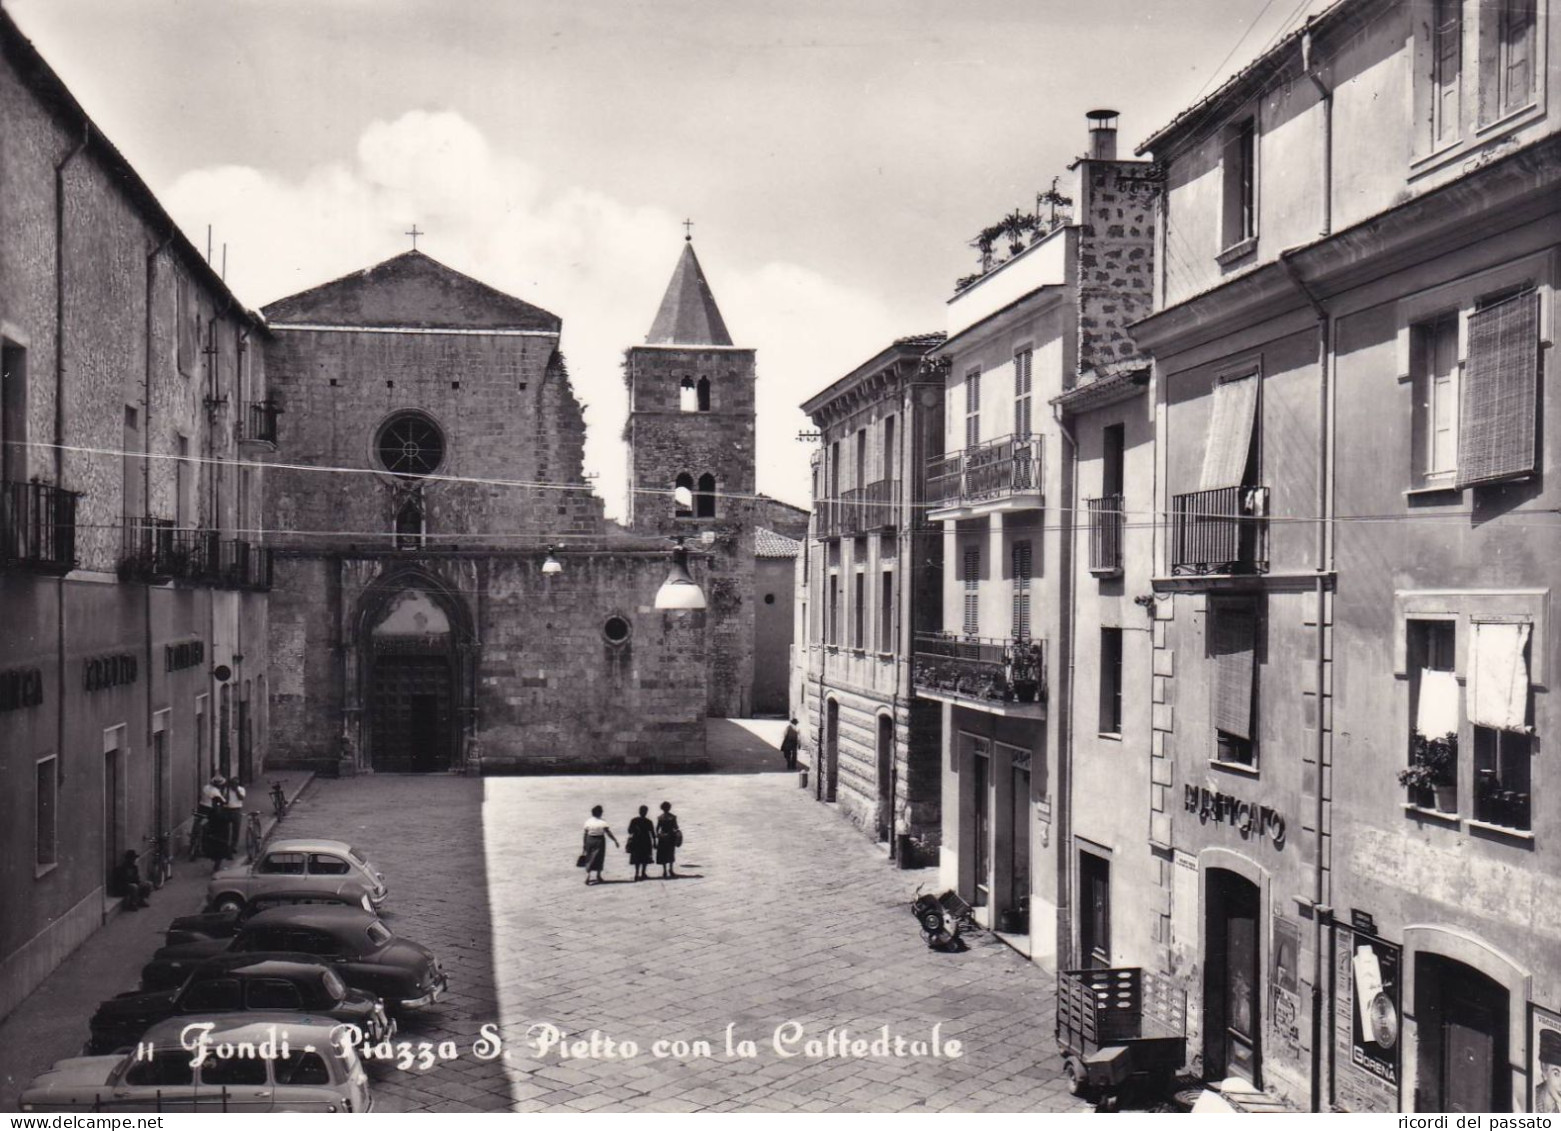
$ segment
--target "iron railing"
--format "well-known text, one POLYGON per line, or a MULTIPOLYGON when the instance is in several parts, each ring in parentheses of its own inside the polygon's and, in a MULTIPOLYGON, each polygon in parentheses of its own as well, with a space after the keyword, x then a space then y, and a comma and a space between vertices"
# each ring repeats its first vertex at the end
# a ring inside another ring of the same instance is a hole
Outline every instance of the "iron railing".
POLYGON ((884 529, 894 529, 898 524, 899 480, 882 479, 868 485, 842 490, 837 498, 819 500, 816 506, 817 519, 816 528, 817 536, 822 539, 854 535, 884 529))
POLYGON ((927 465, 927 504, 934 508, 956 506, 1003 499, 1019 495, 1042 495, 1042 437, 1031 434, 1000 437, 956 452, 930 458, 927 465))
POLYGON ((270 590, 272 582, 272 554, 269 548, 256 545, 246 540, 225 540, 220 543, 219 582, 223 587, 261 591, 270 590))
POLYGON ((1098 575, 1114 575, 1122 571, 1123 495, 1117 494, 1086 500, 1089 528, 1089 570, 1098 575))
POLYGON ((1174 574, 1247 574, 1268 572, 1268 516, 1269 491, 1267 487, 1245 486, 1201 491, 1173 496, 1170 567, 1174 574))
POLYGON ((79 494, 45 483, 0 481, 0 565, 16 565, 47 572, 67 572, 75 566, 76 507, 79 494))
POLYGON ((278 419, 283 410, 275 401, 268 399, 257 402, 251 402, 248 407, 247 427, 243 438, 249 440, 276 443, 278 434, 278 419))
POLYGON ((122 578, 161 583, 182 575, 183 563, 175 553, 177 528, 174 520, 147 516, 138 516, 125 519, 120 572, 122 578))
POLYGON ((961 636, 949 633, 917 633, 914 642, 912 681, 917 688, 935 692, 951 693, 971 700, 994 702, 1046 702, 1047 688, 1044 647, 1042 643, 1028 638, 997 639, 961 636))

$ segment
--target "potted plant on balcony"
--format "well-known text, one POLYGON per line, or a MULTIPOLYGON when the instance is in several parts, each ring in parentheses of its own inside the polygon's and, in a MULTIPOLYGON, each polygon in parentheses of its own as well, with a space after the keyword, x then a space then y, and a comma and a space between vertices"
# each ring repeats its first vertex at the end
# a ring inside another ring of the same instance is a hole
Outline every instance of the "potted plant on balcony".
POLYGON ((1039 646, 1026 641, 1015 641, 1009 651, 1010 679, 1015 699, 1023 703, 1036 702, 1039 686, 1039 646))
POLYGON ((1428 791, 1433 796, 1436 809, 1443 812, 1456 812, 1456 776, 1458 741, 1456 733, 1451 732, 1439 737, 1429 738, 1417 732, 1412 736, 1410 764, 1398 774, 1399 783, 1413 791, 1418 798, 1423 798, 1428 791))

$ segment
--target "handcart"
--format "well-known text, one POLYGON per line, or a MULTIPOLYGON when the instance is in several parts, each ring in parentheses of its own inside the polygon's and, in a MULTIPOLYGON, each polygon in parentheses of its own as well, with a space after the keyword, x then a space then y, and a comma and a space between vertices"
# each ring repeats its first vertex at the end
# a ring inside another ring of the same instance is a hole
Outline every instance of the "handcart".
POLYGON ((1057 976, 1056 1036, 1064 1059, 1064 1070, 1074 1096, 1099 1098, 1110 1107, 1123 1091, 1168 1092, 1173 1088, 1176 1076, 1186 1061, 1186 993, 1153 972, 1134 967, 1060 971, 1057 976))

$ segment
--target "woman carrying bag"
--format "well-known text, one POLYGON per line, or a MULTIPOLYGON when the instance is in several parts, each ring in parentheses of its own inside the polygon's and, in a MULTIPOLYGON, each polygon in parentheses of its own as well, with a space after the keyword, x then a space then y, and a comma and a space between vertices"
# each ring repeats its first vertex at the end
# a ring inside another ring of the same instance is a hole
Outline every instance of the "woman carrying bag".
POLYGON ((585 881, 587 885, 602 882, 606 840, 610 838, 615 846, 620 846, 607 823, 602 819, 603 807, 598 805, 592 808, 590 817, 585 823, 583 833, 583 851, 576 864, 586 869, 585 881), (594 870, 597 878, 593 881, 591 877, 594 870))

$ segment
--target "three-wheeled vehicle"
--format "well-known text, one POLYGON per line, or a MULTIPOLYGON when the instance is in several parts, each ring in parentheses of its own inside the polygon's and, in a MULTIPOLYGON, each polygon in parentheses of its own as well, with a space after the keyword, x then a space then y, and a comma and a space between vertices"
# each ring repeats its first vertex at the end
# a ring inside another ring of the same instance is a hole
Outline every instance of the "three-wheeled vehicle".
POLYGON ((1186 1059, 1186 994, 1155 973, 1135 967, 1060 971, 1057 976, 1056 1032, 1071 1092, 1080 1097, 1097 1097, 1109 1107, 1123 1091, 1136 1090, 1145 1093, 1170 1091, 1186 1059))

